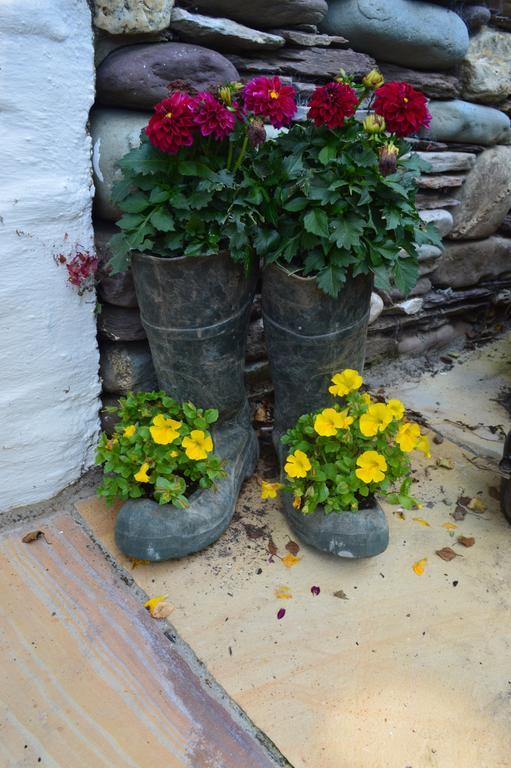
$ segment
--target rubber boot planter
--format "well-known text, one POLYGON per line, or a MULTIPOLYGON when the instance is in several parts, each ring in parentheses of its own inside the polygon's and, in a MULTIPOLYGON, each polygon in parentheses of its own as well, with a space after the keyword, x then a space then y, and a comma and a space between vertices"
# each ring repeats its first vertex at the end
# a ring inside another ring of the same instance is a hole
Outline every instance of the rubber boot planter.
POLYGON ((258 456, 257 438, 251 426, 249 409, 244 382, 244 366, 246 333, 257 277, 255 266, 248 275, 224 253, 216 256, 166 259, 138 253, 133 256, 132 268, 142 321, 147 334, 160 387, 179 401, 191 401, 199 407, 219 409, 219 419, 212 432, 216 452, 225 460, 226 477, 218 481, 216 488, 198 491, 191 496, 189 508, 183 510, 148 499, 127 500, 117 515, 115 534, 117 546, 131 558, 156 561, 178 558, 200 550, 217 540, 231 520, 242 481, 253 473, 258 456))
MULTIPOLYGON (((332 404, 328 389, 332 375, 346 368, 352 368, 361 371, 363 367, 372 287, 372 277, 363 275, 348 279, 338 298, 331 298, 317 287, 315 279, 293 275, 279 265, 271 265, 264 270, 262 297, 264 326, 275 396, 274 444, 282 467, 285 459, 284 448, 279 438, 304 414, 332 404)), ((383 511, 376 501, 369 509, 326 515, 319 509, 312 515, 306 516, 292 509, 291 500, 286 498, 284 504, 290 525, 301 540, 317 548, 343 557, 358 558, 374 556, 384 551, 388 544, 388 525, 383 511)))

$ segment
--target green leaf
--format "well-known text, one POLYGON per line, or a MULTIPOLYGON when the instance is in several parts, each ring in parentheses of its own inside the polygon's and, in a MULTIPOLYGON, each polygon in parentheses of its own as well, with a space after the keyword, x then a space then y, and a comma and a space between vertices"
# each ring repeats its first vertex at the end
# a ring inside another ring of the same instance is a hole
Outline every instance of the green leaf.
POLYGON ((301 211, 308 206, 309 202, 306 197, 295 197, 290 200, 282 206, 284 210, 291 212, 297 212, 301 211))
POLYGON ((400 258, 395 263, 393 273, 395 283, 397 288, 403 295, 407 296, 416 285, 419 275, 417 260, 410 257, 406 259, 400 258))
POLYGON ((314 208, 304 216, 304 226, 307 232, 309 232, 323 238, 328 238, 330 233, 329 234, 328 218, 326 213, 320 209, 314 208))
POLYGON ((162 207, 156 209, 151 215, 150 220, 157 230, 164 232, 169 232, 175 230, 175 225, 173 216, 168 212, 169 211, 162 207))
POLYGON ((143 192, 137 192, 126 197, 123 201, 119 203, 119 207, 123 212, 137 214, 145 210, 149 205, 149 199, 143 192))
POLYGON ((319 153, 318 158, 320 162, 324 165, 326 165, 333 159, 337 156, 337 147, 332 144, 330 145, 326 145, 319 153))

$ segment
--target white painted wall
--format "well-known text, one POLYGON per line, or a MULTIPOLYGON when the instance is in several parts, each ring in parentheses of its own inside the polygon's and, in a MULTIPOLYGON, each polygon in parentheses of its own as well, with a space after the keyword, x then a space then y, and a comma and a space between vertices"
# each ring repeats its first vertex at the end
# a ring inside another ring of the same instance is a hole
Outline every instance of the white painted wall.
POLYGON ((80 298, 67 281, 67 270, 53 261, 56 253, 70 254, 75 244, 92 248, 90 142, 86 127, 94 96, 93 48, 90 11, 86 0, 0 0, 0 12, 0 346, 0 511, 49 498, 73 481, 92 463, 97 435, 99 382, 93 293, 80 298))

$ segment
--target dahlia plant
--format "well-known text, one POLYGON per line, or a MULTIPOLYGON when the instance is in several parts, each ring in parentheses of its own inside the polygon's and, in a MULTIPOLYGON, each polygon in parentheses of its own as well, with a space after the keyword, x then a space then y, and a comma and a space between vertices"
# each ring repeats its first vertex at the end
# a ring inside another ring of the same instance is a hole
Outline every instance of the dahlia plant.
POLYGON ((300 417, 295 425, 281 438, 288 451, 284 469, 286 483, 263 483, 262 498, 274 497, 280 488, 293 494, 293 506, 304 514, 312 514, 320 504, 326 513, 352 511, 370 505, 371 497, 376 493, 386 496, 389 501, 410 509, 418 505, 411 495, 410 453, 417 449, 430 457, 428 437, 421 434, 418 424, 406 420, 404 406, 397 398, 386 402, 359 391, 364 381, 356 370, 347 369, 333 376, 329 392, 341 402, 333 401, 331 406, 300 417), (400 478, 404 478, 396 491, 392 489, 400 478))
POLYGON ((349 275, 374 273, 377 286, 390 290, 390 278, 402 293, 407 294, 418 279, 417 246, 426 243, 439 243, 439 234, 433 226, 423 224, 415 207, 416 179, 421 169, 429 167, 409 152, 409 146, 402 139, 429 125, 430 118, 425 97, 409 85, 399 82, 385 83, 378 70, 372 70, 359 85, 344 75, 325 85, 317 87, 311 96, 306 120, 261 146, 254 162, 254 174, 265 189, 263 212, 265 223, 255 232, 254 243, 256 250, 268 263, 278 262, 294 272, 316 276, 318 286, 327 294, 336 296, 349 275), (365 108, 368 116, 361 122, 355 112, 365 108))
POLYGON ((197 488, 210 488, 216 479, 224 475, 221 459, 213 453, 214 445, 208 428, 218 419, 218 412, 214 409, 202 410, 189 403, 179 404, 163 391, 130 393, 119 401, 119 406, 106 409, 111 413, 118 413, 119 419, 112 437, 102 434, 97 451, 96 463, 104 465, 104 477, 96 492, 109 500, 148 497, 162 504, 170 503, 179 508, 185 508, 189 505, 188 498, 197 488))
POLYGON ((154 107, 154 113, 142 134, 141 145, 124 156, 119 163, 123 178, 113 185, 112 198, 123 214, 117 224, 121 231, 111 239, 112 255, 110 265, 113 273, 127 269, 131 251, 153 252, 161 257, 211 255, 226 249, 235 261, 247 264, 253 252, 251 236, 262 220, 259 209, 266 195, 264 181, 249 173, 255 148, 266 139, 265 122, 279 129, 289 125, 296 110, 294 87, 283 85, 279 78, 257 77, 243 86, 239 83, 231 83, 219 88, 193 95, 183 90, 175 90, 154 107))

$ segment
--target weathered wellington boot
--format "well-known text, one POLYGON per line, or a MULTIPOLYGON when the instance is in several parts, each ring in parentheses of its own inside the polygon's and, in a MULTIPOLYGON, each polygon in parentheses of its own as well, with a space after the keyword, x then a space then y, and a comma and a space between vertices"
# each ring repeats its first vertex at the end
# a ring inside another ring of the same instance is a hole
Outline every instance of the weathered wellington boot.
MULTIPOLYGON (((328 392, 331 376, 347 367, 361 371, 363 367, 373 277, 361 275, 348 280, 337 298, 331 298, 319 289, 314 278, 305 278, 294 275, 278 265, 271 265, 264 270, 262 296, 263 318, 275 396, 274 444, 282 467, 285 459, 285 448, 279 440, 301 415, 332 404, 332 397, 328 392)), ((326 515, 320 509, 313 515, 307 516, 295 511, 286 495, 284 504, 291 527, 303 541, 321 550, 331 552, 341 557, 359 558, 377 555, 386 549, 388 542, 388 525, 383 511, 377 503, 367 510, 326 515)))
POLYGON ((247 274, 225 254, 215 256, 166 259, 144 254, 135 254, 131 263, 143 324, 147 334, 159 385, 178 401, 191 401, 198 407, 219 409, 219 419, 212 430, 215 452, 225 460, 226 477, 219 480, 214 488, 195 492, 189 499, 190 505, 184 510, 145 499, 130 500, 124 503, 117 517, 115 534, 117 546, 132 558, 157 561, 181 557, 204 548, 216 540, 227 527, 232 517, 241 483, 253 473, 258 456, 257 438, 251 426, 244 380, 244 366, 246 333, 257 277, 256 265, 247 274))

